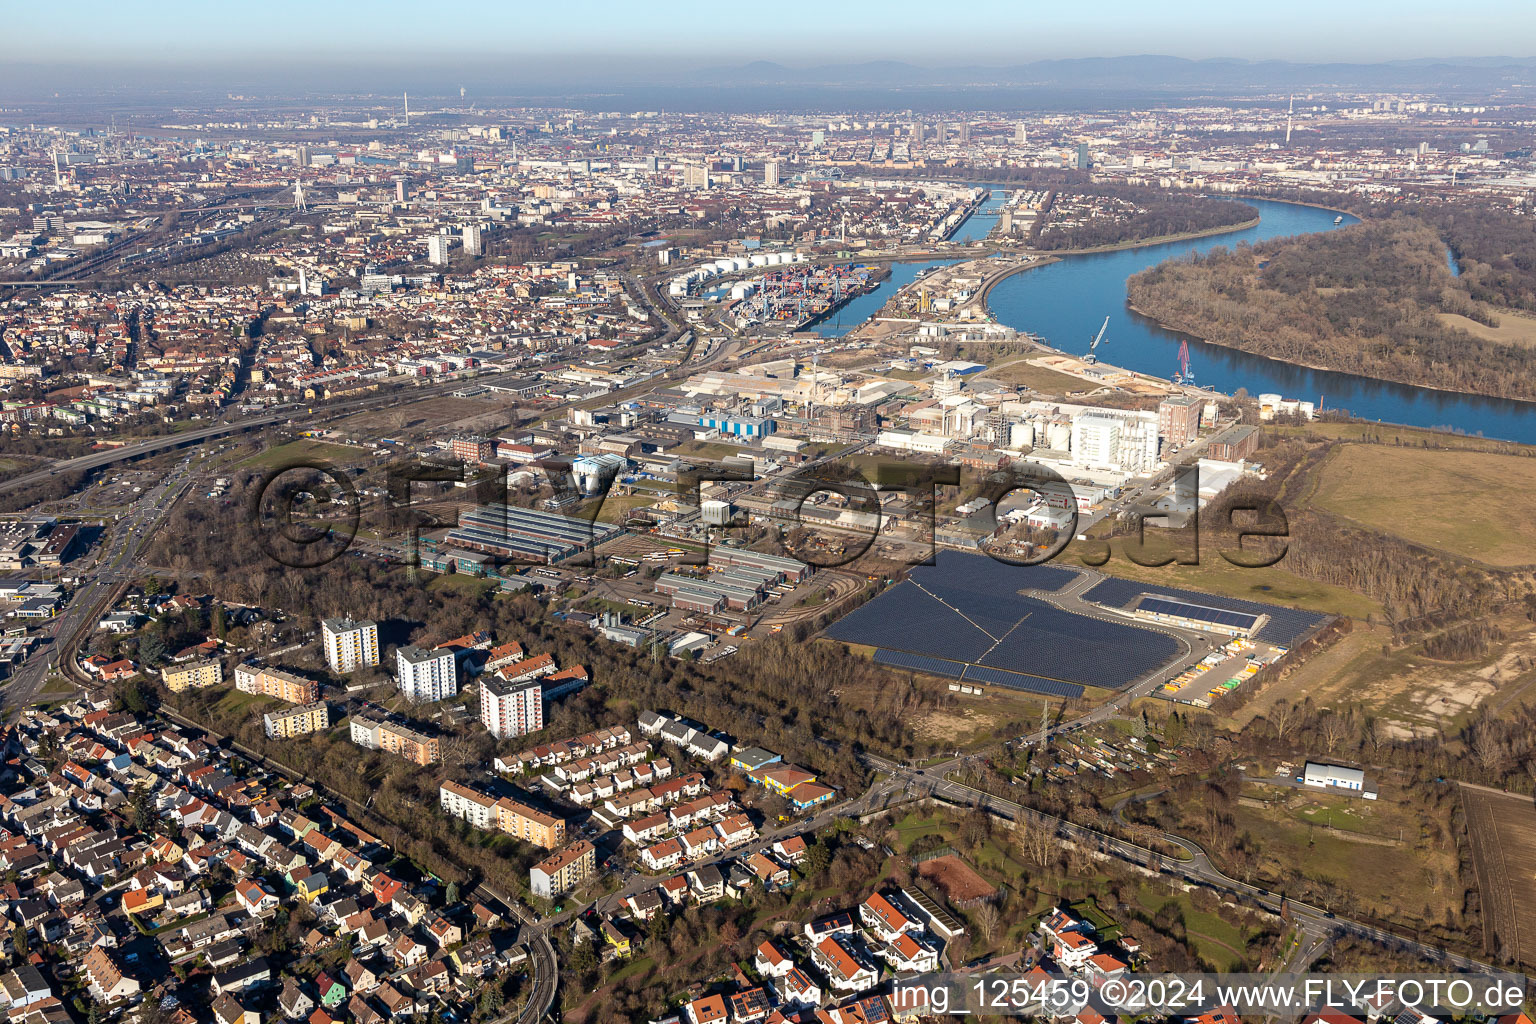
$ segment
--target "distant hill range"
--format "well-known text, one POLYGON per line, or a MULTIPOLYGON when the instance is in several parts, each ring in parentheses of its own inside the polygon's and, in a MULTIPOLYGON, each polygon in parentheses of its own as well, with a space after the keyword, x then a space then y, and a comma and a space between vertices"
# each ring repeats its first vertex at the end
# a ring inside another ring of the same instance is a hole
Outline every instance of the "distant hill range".
POLYGON ((1304 63, 1273 60, 1253 61, 1226 58, 1198 60, 1156 55, 1041 60, 1006 66, 926 67, 898 61, 880 61, 795 68, 768 61, 704 69, 692 76, 699 85, 714 84, 869 89, 997 88, 1002 87, 1084 90, 1220 91, 1225 93, 1338 88, 1377 90, 1432 90, 1463 94, 1481 94, 1513 87, 1536 85, 1536 57, 1434 58, 1376 63, 1304 63))

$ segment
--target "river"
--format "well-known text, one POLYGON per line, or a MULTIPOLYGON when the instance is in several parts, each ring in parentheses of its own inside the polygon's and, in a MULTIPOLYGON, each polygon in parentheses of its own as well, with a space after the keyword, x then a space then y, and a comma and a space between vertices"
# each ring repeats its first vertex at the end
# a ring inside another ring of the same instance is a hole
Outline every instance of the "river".
MULTIPOLYGON (((1271 201, 1245 200, 1261 212, 1258 225, 1224 235, 1075 257, 1013 275, 992 289, 988 304, 999 322, 1039 335, 1056 348, 1081 354, 1107 314, 1111 321, 1097 354, 1107 363, 1166 378, 1176 371, 1179 341, 1189 340, 1192 372, 1199 383, 1228 394, 1245 387, 1250 394, 1277 393, 1287 398, 1313 401, 1328 409, 1345 409, 1360 418, 1414 426, 1454 430, 1525 443, 1536 443, 1536 405, 1406 386, 1343 373, 1307 369, 1186 338, 1132 312, 1126 305, 1127 278, 1162 261, 1222 246, 1334 229, 1335 211, 1271 201)), ((892 278, 875 292, 857 299, 817 330, 837 337, 879 309, 891 292, 940 260, 892 265, 892 278)), ((1005 192, 994 185, 994 197, 957 231, 956 240, 986 235, 1005 192)))

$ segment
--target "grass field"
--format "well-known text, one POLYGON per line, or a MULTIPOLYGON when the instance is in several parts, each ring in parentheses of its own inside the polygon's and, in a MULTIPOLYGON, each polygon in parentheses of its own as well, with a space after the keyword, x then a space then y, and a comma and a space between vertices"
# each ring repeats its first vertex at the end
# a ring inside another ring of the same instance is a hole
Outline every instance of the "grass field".
POLYGON ((469 596, 478 596, 496 588, 497 584, 489 579, 454 573, 437 575, 428 582, 426 588, 428 592, 454 593, 469 596))
POLYGON ((1266 432, 1281 436, 1310 437, 1350 441, 1367 440, 1386 445, 1516 454, 1532 451, 1530 447, 1494 439, 1391 424, 1354 421, 1340 422, 1318 420, 1299 426, 1271 424, 1265 426, 1266 432))
POLYGON ((251 694, 232 688, 215 704, 215 710, 220 720, 230 720, 241 717, 252 717, 277 707, 288 707, 284 702, 259 694, 251 694))
MULTIPOLYGON (((1232 808, 1237 834, 1248 834, 1258 854, 1258 876, 1281 883, 1293 873, 1343 890, 1374 916, 1408 922, 1420 920, 1427 905, 1431 922, 1443 921, 1447 911, 1459 912, 1459 889, 1446 881, 1456 876, 1455 846, 1420 842, 1420 836, 1439 827, 1433 816, 1439 813, 1411 799, 1409 794, 1385 787, 1379 799, 1371 802, 1311 793, 1299 793, 1262 808, 1242 804, 1232 808), (1341 819, 1353 826, 1346 831, 1403 841, 1400 846, 1365 845, 1332 833, 1325 825, 1331 815, 1338 826, 1341 819)), ((1275 791, 1261 786, 1257 791, 1271 797, 1275 791)))
POLYGON ((981 376, 1016 386, 1024 387, 1050 394, 1068 394, 1091 389, 1094 385, 1088 381, 1044 367, 1035 365, 1026 358, 1001 364, 983 372, 981 376))
POLYGON ((1188 893, 1172 891, 1164 887, 1148 884, 1137 890, 1136 902, 1151 915, 1173 902, 1177 906, 1191 944, 1200 958, 1219 970, 1230 970, 1245 964, 1244 952, 1249 936, 1242 930, 1215 914, 1197 909, 1188 893))
POLYGON ((1395 739, 1443 735, 1455 736, 1486 700, 1494 711, 1522 700, 1536 682, 1536 627, 1519 615, 1506 615, 1496 619, 1507 639, 1487 657, 1451 664, 1425 657, 1420 645, 1390 648, 1390 628, 1356 626, 1354 631, 1284 680, 1270 685, 1232 719, 1239 726, 1262 714, 1276 701, 1286 700, 1294 704, 1309 698, 1318 707, 1356 706, 1374 715, 1382 735, 1395 739))
POLYGON ((1372 445, 1344 445, 1328 458, 1312 500, 1316 505, 1370 527, 1500 568, 1536 564, 1536 458, 1463 451, 1440 451, 1372 445))
MULTIPOLYGON (((627 512, 633 509, 648 507, 656 503, 656 497, 649 495, 610 495, 604 498, 596 516, 598 521, 617 524, 622 520, 627 512)), ((576 514, 582 518, 589 518, 591 510, 590 505, 584 507, 576 514)))
POLYGON ((260 452, 240 462, 239 466, 259 467, 271 469, 317 461, 339 465, 353 462, 363 457, 371 457, 370 453, 361 448, 305 439, 298 439, 260 452))
POLYGON ((1522 347, 1536 346, 1536 319, 1509 311, 1499 310, 1490 310, 1497 322, 1497 326, 1489 326, 1459 314, 1441 313, 1436 315, 1443 325, 1464 330, 1479 338, 1496 343, 1522 347))
POLYGON ((689 456, 715 460, 722 460, 729 457, 743 454, 743 446, 722 442, 711 442, 691 441, 678 446, 676 454, 683 457, 689 456))

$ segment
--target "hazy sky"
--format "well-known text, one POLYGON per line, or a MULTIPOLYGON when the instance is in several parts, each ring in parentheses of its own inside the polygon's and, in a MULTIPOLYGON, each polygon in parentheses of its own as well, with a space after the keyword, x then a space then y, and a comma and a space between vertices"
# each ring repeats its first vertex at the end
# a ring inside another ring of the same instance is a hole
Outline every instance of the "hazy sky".
POLYGON ((1157 53, 1181 56, 1373 61, 1407 58, 1536 54, 1536 19, 1529 0, 1487 0, 1474 4, 1419 0, 1298 0, 1269 4, 1224 0, 1098 0, 1088 3, 986 0, 952 3, 909 0, 806 2, 802 0, 648 0, 521 3, 514 0, 364 0, 262 0, 157 0, 148 4, 79 0, 68 4, 8 3, 0 53, 28 63, 97 62, 153 64, 169 60, 231 65, 278 55, 370 61, 408 54, 607 55, 643 61, 657 56, 697 61, 702 68, 724 60, 766 59, 784 62, 891 58, 926 64, 1022 62, 1043 58, 1157 53))

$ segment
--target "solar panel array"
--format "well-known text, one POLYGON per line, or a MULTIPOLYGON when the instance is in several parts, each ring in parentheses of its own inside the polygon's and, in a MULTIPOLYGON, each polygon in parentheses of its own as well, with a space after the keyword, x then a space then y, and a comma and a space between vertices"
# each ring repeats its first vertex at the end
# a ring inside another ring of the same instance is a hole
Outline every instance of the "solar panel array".
POLYGON ((1084 692, 1084 687, 1072 683, 982 666, 972 665, 967 668, 963 678, 969 681, 981 681, 1016 689, 1048 695, 1070 698, 1080 697, 1084 692))
POLYGON ((874 660, 878 663, 944 677, 1003 686, 1009 688, 1051 696, 1074 698, 1083 695, 1084 688, 1074 684, 1027 674, 952 661, 899 651, 881 649, 875 653, 874 660))
POLYGON ((1242 630, 1251 630, 1260 617, 1259 615, 1198 605, 1161 597, 1151 596, 1142 599, 1136 610, 1190 620, 1207 622, 1242 630))
POLYGON ((1077 695, 1085 685, 1120 689, 1176 658, 1180 643, 1163 632, 1071 613, 1039 599, 1020 595, 1020 589, 1058 590, 1077 575, 1072 569, 1006 566, 985 556, 945 552, 934 566, 915 569, 910 578, 843 618, 826 631, 831 638, 880 648, 877 658, 895 652, 936 662, 990 670, 1010 679, 1021 676, 1053 685, 1057 689, 1035 691, 1058 693, 1063 685, 1077 695))
POLYGON ((1199 592, 1142 583, 1111 577, 1106 577, 1083 595, 1084 600, 1110 607, 1127 609, 1139 598, 1146 594, 1256 615, 1268 615, 1268 620, 1254 635, 1255 639, 1278 646, 1289 647, 1324 620, 1324 615, 1265 603, 1217 596, 1199 592))
POLYGON ((891 649, 934 653, 960 661, 974 661, 995 643, 984 631, 951 610, 909 581, 905 581, 845 616, 826 631, 827 635, 841 641, 891 649))
POLYGON ((1011 595, 1027 589, 1051 592, 1059 590, 1077 578, 1078 574, 1075 570, 1049 565, 1018 566, 1006 564, 988 556, 948 550, 937 553, 934 566, 914 566, 909 577, 925 585, 931 580, 945 586, 964 580, 980 591, 1011 595))

